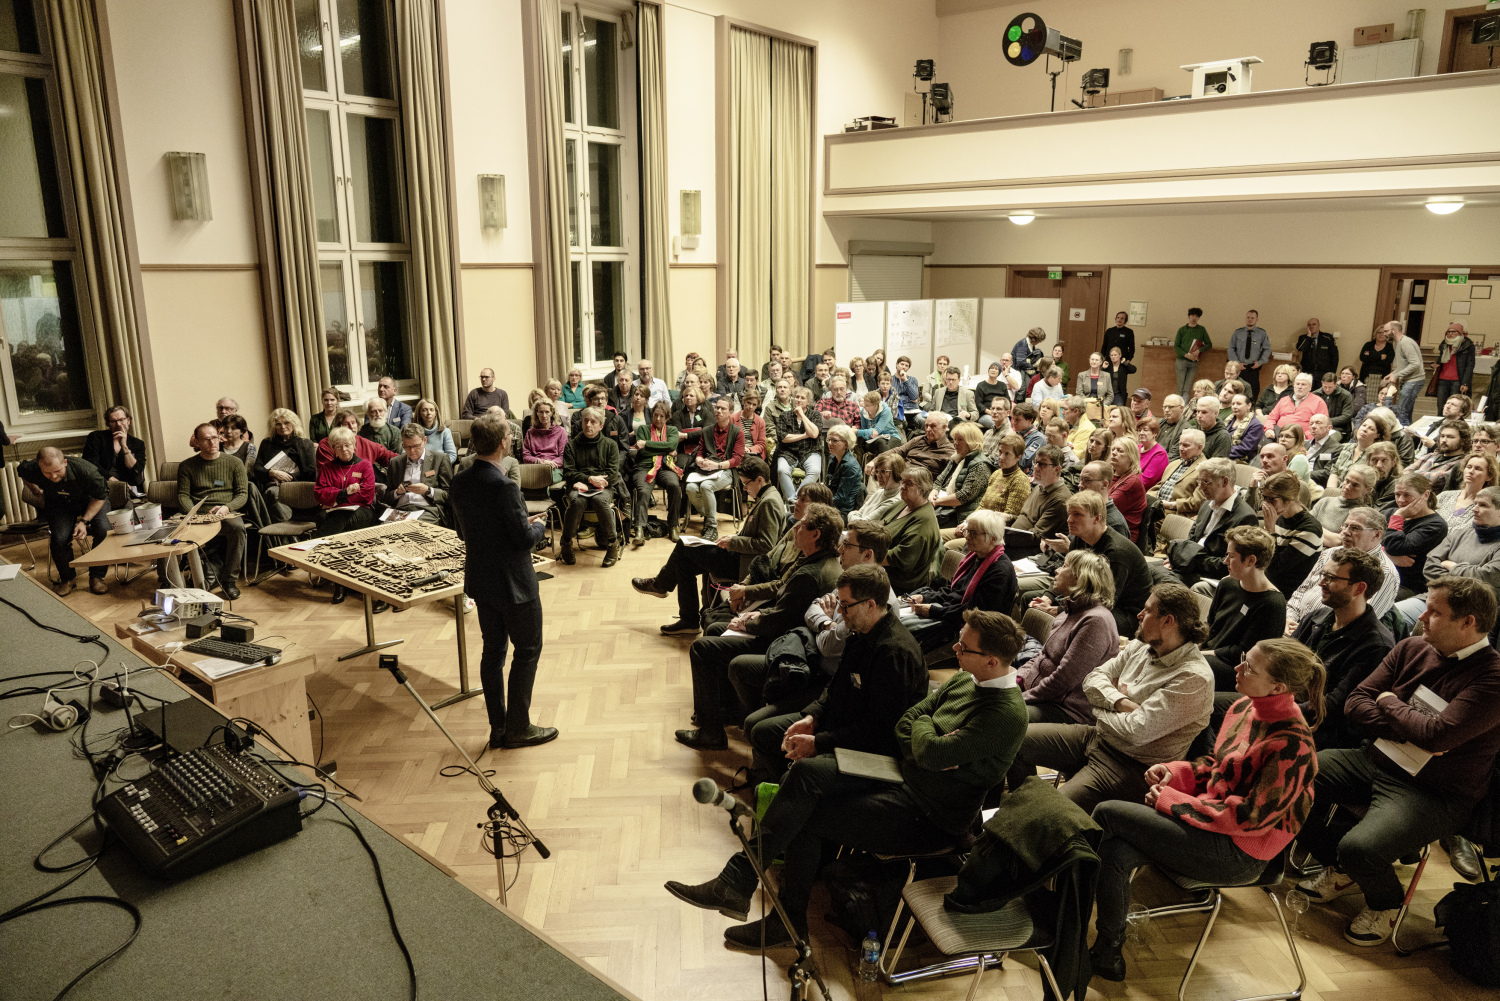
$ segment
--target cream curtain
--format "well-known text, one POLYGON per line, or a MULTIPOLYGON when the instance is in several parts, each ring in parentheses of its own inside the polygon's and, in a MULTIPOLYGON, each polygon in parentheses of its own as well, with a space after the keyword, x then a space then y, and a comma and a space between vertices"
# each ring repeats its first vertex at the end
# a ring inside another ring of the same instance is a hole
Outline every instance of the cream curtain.
POLYGON ((732 28, 730 38, 731 101, 729 110, 728 273, 728 342, 741 356, 752 359, 768 357, 771 342, 770 311, 772 200, 772 111, 771 38, 758 33, 732 28))
POLYGON ((638 6, 638 86, 640 111, 639 126, 642 171, 641 175, 643 323, 643 356, 654 360, 657 371, 665 373, 674 357, 668 285, 671 242, 666 166, 660 7, 641 2, 638 6))
MULTIPOLYGON (((97 354, 104 361, 105 404, 122 403, 143 422, 147 413, 148 387, 140 346, 141 334, 126 242, 127 221, 118 180, 119 168, 109 134, 109 115, 99 35, 93 0, 45 0, 61 105, 68 160, 64 181, 72 185, 77 211, 83 274, 75 276, 75 288, 88 299, 97 354)), ((145 435, 148 468, 154 469, 156 462, 151 435, 145 435)))
POLYGON ((261 267, 274 403, 308 418, 321 409, 320 392, 331 380, 323 331, 314 206, 293 9, 290 0, 236 0, 247 99, 245 103, 262 256, 261 267))
POLYGON ((395 0, 398 77, 407 182, 408 233, 411 251, 411 284, 412 347, 422 388, 445 415, 458 415, 460 404, 456 322, 457 278, 450 223, 453 196, 439 44, 439 26, 435 0, 395 0))
MULTIPOLYGON (((813 151, 811 134, 812 82, 812 51, 808 46, 775 37, 771 41, 771 85, 772 103, 770 167, 771 171, 770 246, 770 337, 797 358, 809 353, 810 185, 813 151)), ((770 341, 756 343, 749 358, 768 357, 770 341)))
POLYGON ((564 86, 562 56, 561 8, 558 0, 532 0, 526 9, 535 22, 527 27, 532 35, 536 88, 532 96, 537 123, 535 156, 540 160, 537 190, 540 211, 532 215, 536 223, 535 304, 537 371, 562 378, 573 365, 573 313, 567 221, 569 205, 564 138, 564 86))

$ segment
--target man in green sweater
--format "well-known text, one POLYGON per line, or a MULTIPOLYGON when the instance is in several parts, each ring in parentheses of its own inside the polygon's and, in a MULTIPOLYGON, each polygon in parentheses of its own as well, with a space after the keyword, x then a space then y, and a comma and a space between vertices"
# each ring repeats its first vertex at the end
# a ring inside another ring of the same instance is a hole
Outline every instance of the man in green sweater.
POLYGON ((1190 400, 1192 387, 1196 377, 1201 351, 1211 349, 1213 345, 1207 332, 1199 323, 1203 311, 1196 306, 1188 311, 1187 323, 1178 329, 1174 342, 1176 361, 1177 393, 1184 398, 1190 400), (1194 342, 1200 342, 1195 350, 1194 342))
MULTIPOLYGON (((200 501, 204 501, 203 512, 222 515, 241 510, 248 499, 248 479, 244 464, 238 457, 221 453, 219 432, 212 423, 203 423, 196 428, 191 443, 199 453, 181 462, 178 469, 178 506, 184 513, 200 501)), ((241 517, 227 517, 219 523, 219 536, 225 544, 219 576, 221 593, 230 601, 240 597, 235 580, 243 555, 246 538, 246 525, 241 517)))
MULTIPOLYGON (((1012 619, 999 613, 970 609, 954 649, 961 669, 938 690, 906 711, 895 728, 902 782, 897 784, 841 773, 834 754, 818 754, 793 761, 761 823, 758 845, 762 859, 784 858, 779 896, 799 934, 804 934, 807 901, 821 861, 824 841, 882 854, 906 854, 938 851, 953 845, 974 821, 987 791, 999 783, 1011 764, 1027 729, 1027 714, 1011 662, 1024 643, 1025 635, 1012 619)), ((668 881, 667 890, 684 901, 744 921, 758 880, 747 856, 737 852, 714 880, 694 886, 668 881)), ((854 632, 869 631, 886 613, 882 596, 852 589, 844 579, 838 581, 839 608, 854 632)), ((729 946, 757 949, 761 943, 761 921, 730 927, 724 933, 729 946)), ((765 917, 765 946, 787 945, 791 937, 775 913, 765 917)))

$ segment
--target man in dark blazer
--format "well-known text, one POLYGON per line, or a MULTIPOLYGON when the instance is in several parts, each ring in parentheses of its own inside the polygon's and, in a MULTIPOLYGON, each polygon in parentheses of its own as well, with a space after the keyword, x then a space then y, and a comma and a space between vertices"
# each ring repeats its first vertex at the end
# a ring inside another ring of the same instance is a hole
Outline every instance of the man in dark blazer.
POLYGON ((533 726, 529 714, 532 689, 542 646, 542 608, 530 553, 545 535, 541 515, 529 519, 519 486, 501 473, 499 463, 509 453, 513 435, 510 423, 497 414, 484 414, 471 426, 471 446, 477 461, 452 478, 448 497, 455 528, 466 544, 465 593, 474 600, 484 643, 479 671, 491 727, 489 747, 517 748, 542 744, 558 737, 557 728, 533 726), (507 691, 502 671, 509 641, 516 645, 507 691))
POLYGON ((131 434, 132 419, 125 407, 116 405, 105 413, 106 429, 92 431, 86 438, 82 450, 82 457, 96 467, 107 482, 117 480, 138 491, 143 489, 145 484, 145 443, 131 434))
POLYGON ((1172 540, 1167 549, 1169 567, 1189 587, 1202 579, 1219 580, 1226 576, 1227 532, 1230 528, 1260 522, 1260 516, 1251 508, 1237 488, 1235 466, 1225 457, 1204 460, 1199 479, 1205 499, 1187 539, 1172 540))
POLYGON ((414 423, 403 428, 401 441, 403 453, 390 460, 386 472, 386 483, 383 499, 388 506, 404 512, 419 511, 418 520, 442 524, 453 472, 445 453, 428 449, 425 433, 421 426, 414 423))

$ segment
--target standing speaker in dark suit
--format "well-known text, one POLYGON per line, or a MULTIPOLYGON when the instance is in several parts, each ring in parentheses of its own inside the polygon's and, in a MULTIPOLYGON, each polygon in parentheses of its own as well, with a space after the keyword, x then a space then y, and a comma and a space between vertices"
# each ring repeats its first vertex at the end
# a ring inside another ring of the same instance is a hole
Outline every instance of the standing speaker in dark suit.
POLYGON ((545 535, 540 519, 529 519, 519 486, 500 471, 499 461, 509 453, 513 432, 509 423, 498 415, 487 414, 477 419, 471 427, 471 447, 477 456, 473 463, 453 477, 448 496, 454 527, 466 544, 465 593, 474 600, 483 639, 480 673, 490 724, 490 747, 516 748, 544 743, 557 737, 558 729, 533 726, 528 717, 533 685, 542 646, 542 609, 530 553, 545 535), (503 671, 508 644, 515 643, 507 693, 503 671))

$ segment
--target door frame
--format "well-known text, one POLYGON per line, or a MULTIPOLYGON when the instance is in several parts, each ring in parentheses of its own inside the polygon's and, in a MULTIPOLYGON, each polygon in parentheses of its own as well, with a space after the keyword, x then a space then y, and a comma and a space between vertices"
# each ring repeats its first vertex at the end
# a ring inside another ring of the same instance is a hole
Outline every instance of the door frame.
MULTIPOLYGON (((1076 337, 1065 337, 1065 358, 1074 372, 1087 368, 1088 355, 1101 347, 1103 334, 1107 327, 1104 322, 1110 295, 1111 265, 1066 265, 1062 268, 1065 282, 1069 274, 1082 271, 1091 272, 1100 279, 1098 301, 1090 306, 1094 314, 1092 321, 1085 320, 1086 328, 1084 335, 1089 345, 1086 351, 1074 346, 1080 343, 1076 337)), ((1026 271, 1047 270, 1047 265, 1023 264, 1006 266, 1006 297, 1015 297, 1015 284, 1019 272, 1026 271)), ((1063 337, 1063 324, 1070 322, 1060 314, 1058 336, 1063 337)), ((1063 298, 1059 284, 1059 300, 1063 298)))
POLYGON ((1442 74, 1453 72, 1453 59, 1456 40, 1456 24, 1458 20, 1487 13, 1488 7, 1484 4, 1473 6, 1449 9, 1444 12, 1444 22, 1441 45, 1438 58, 1437 73, 1442 74))
MULTIPOLYGON (((1374 322, 1378 326, 1396 318, 1393 306, 1399 289, 1399 282, 1404 279, 1446 280, 1449 271, 1446 267, 1418 266, 1381 266, 1377 289, 1377 299, 1374 312, 1374 322)), ((1471 274, 1500 274, 1500 266, 1464 265, 1454 265, 1470 267, 1471 274)))

